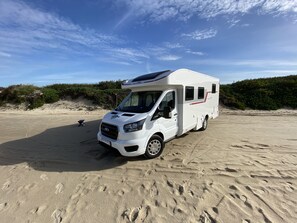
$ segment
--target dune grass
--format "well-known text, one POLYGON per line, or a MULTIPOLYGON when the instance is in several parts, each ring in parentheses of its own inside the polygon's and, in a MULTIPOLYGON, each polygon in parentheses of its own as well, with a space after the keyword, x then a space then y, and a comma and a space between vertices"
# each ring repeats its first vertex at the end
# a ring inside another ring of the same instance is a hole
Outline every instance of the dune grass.
MULTIPOLYGON (((120 101, 129 93, 129 90, 125 90, 121 89, 121 80, 116 81, 103 81, 96 84, 54 84, 43 87, 39 87, 32 85, 13 85, 6 88, 1 88, 0 99, 0 105, 7 103, 11 103, 16 104, 25 103, 30 110, 41 106, 45 103, 53 103, 61 99, 64 99, 68 97, 75 99, 81 97, 91 100, 96 105, 109 109, 115 108, 120 101)), ((243 110, 247 108, 253 109, 270 110, 275 110, 281 108, 297 108, 297 75, 290 75, 292 76, 254 79, 240 81, 230 84, 220 86, 220 102, 221 104, 231 108, 241 109, 243 110)))

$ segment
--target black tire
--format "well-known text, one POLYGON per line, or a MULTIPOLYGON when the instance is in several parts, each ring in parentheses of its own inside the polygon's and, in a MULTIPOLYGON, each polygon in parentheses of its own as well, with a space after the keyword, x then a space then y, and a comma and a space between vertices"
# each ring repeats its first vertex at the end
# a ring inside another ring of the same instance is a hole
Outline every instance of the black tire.
POLYGON ((202 127, 198 130, 201 131, 205 131, 207 129, 208 123, 208 117, 206 116, 202 124, 202 127))
POLYGON ((163 151, 164 146, 164 142, 162 138, 161 137, 157 135, 153 135, 148 142, 146 149, 145 154, 144 154, 146 158, 151 159, 155 158, 161 155, 163 151))

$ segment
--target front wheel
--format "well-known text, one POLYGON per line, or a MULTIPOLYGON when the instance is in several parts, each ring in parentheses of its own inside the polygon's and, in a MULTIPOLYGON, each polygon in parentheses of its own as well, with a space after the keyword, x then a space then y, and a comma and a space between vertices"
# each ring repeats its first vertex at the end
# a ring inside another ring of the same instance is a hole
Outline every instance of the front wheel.
POLYGON ((148 142, 146 149, 145 154, 144 154, 146 158, 150 159, 155 158, 161 155, 162 151, 163 151, 164 145, 163 139, 159 136, 157 135, 153 135, 148 142))
POLYGON ((208 119, 206 116, 202 124, 202 126, 199 130, 199 131, 203 131, 207 129, 208 123, 208 119))

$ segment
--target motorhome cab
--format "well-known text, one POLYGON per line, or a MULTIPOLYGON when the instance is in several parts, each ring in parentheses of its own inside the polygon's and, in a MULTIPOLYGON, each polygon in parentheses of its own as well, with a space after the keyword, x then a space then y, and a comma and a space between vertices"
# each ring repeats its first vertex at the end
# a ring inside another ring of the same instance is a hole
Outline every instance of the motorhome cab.
POLYGON ((121 87, 131 89, 131 93, 125 98, 117 108, 103 117, 97 136, 99 142, 117 149, 123 156, 135 156, 144 155, 148 158, 154 158, 158 156, 162 153, 164 147, 164 143, 191 130, 205 130, 208 124, 208 120, 218 117, 219 89, 219 79, 200 73, 186 69, 179 69, 175 71, 164 71, 143 75, 123 83, 121 87))

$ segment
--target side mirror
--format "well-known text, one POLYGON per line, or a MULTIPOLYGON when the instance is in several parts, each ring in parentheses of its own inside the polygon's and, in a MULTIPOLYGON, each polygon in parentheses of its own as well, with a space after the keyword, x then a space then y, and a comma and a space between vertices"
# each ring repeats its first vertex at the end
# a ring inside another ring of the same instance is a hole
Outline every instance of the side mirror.
POLYGON ((172 117, 171 108, 167 106, 168 107, 164 107, 163 113, 163 117, 167 119, 173 118, 172 117))

